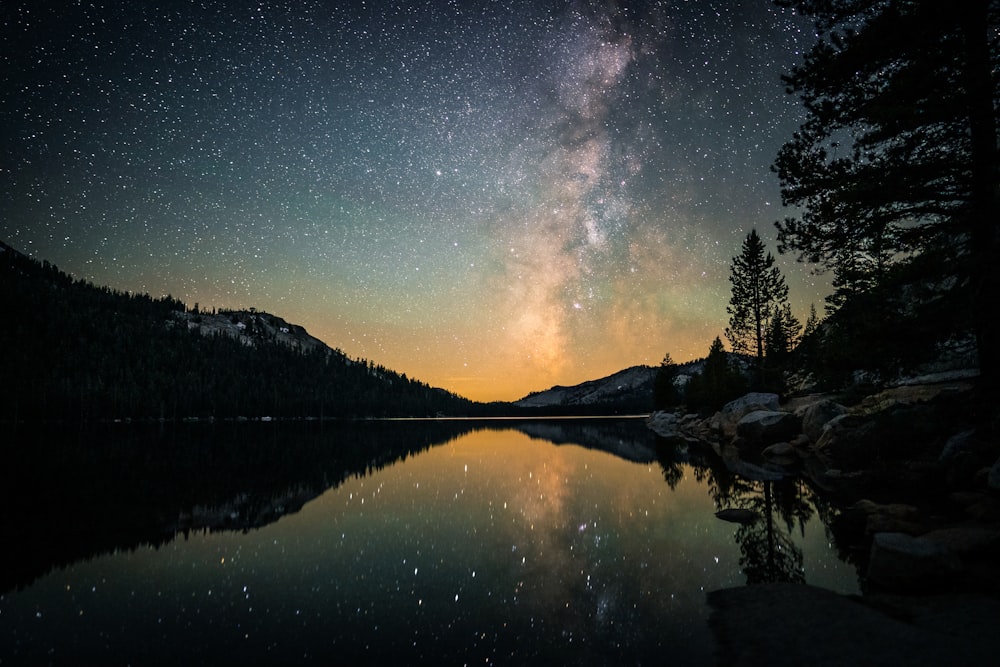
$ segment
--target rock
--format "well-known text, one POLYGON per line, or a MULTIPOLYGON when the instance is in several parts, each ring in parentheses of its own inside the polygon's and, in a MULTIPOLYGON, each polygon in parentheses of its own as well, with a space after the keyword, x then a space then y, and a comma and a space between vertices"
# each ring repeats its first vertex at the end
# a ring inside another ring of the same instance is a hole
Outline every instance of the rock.
POLYGON ((806 406, 802 411, 797 413, 801 419, 803 432, 812 442, 817 442, 823 434, 823 430, 827 423, 833 419, 847 413, 847 408, 842 405, 831 400, 826 399, 806 406))
POLYGON ((760 516, 755 512, 751 510, 738 508, 727 508, 716 512, 714 516, 725 521, 746 525, 754 523, 760 519, 760 516))
POLYGON ((1000 553, 1000 526, 964 525, 959 525, 932 531, 925 534, 922 539, 934 544, 952 554, 965 557, 972 557, 1000 553))
POLYGON ((1000 522, 1000 499, 986 491, 970 491, 968 492, 955 492, 949 495, 949 500, 962 510, 966 515, 981 522, 990 523, 1000 522))
POLYGON ((940 451, 940 442, 946 437, 955 433, 949 422, 955 419, 956 406, 943 402, 915 405, 903 403, 889 407, 881 412, 852 412, 836 417, 827 423, 813 449, 832 466, 859 469, 870 467, 876 460, 903 461, 937 456, 940 451))
POLYGON ((807 448, 811 442, 810 438, 804 433, 801 433, 792 439, 790 443, 794 448, 803 450, 807 448))
POLYGON ((813 449, 815 453, 829 463, 838 467, 847 464, 853 467, 857 467, 857 461, 863 457, 856 454, 856 450, 863 450, 868 437, 868 432, 872 427, 870 421, 858 416, 847 413, 839 416, 826 423, 821 436, 815 442, 813 449))
POLYGON ((737 435, 744 439, 752 446, 761 447, 781 441, 786 441, 796 436, 800 431, 800 421, 794 414, 782 411, 768 410, 756 410, 745 415, 738 421, 736 429, 737 435))
POLYGON ((913 536, 917 536, 928 532, 929 528, 921 520, 920 511, 915 507, 901 503, 881 504, 863 498, 850 506, 848 511, 864 515, 865 534, 870 535, 886 532, 891 533, 903 533, 913 536))
POLYGON ((867 517, 865 527, 865 535, 874 535, 880 533, 902 533, 913 536, 919 536, 928 532, 928 527, 921 523, 915 521, 911 521, 888 515, 879 515, 878 514, 867 517))
POLYGON ((974 491, 956 491, 948 495, 949 500, 959 507, 967 508, 980 502, 989 497, 987 493, 974 491))
POLYGON ((672 412, 658 411, 651 414, 647 420, 647 426, 656 433, 661 436, 666 438, 677 437, 680 433, 679 427, 680 421, 677 415, 672 412))
POLYGON ((736 434, 736 425, 745 415, 751 412, 760 410, 771 411, 777 411, 781 407, 778 394, 759 392, 753 392, 728 403, 713 417, 712 422, 715 429, 729 438, 736 434))
POLYGON ((745 395, 726 404, 720 411, 721 414, 737 422, 741 417, 751 411, 760 409, 773 410, 778 410, 780 406, 780 398, 778 394, 762 392, 753 392, 745 395))
POLYGON ((882 597, 876 605, 810 585, 785 583, 769 583, 711 591, 706 597, 711 610, 709 623, 718 644, 716 665, 728 665, 782 667, 808 665, 812 667, 905 665, 909 667, 994 664, 1000 649, 1000 636, 994 629, 1000 602, 987 596, 939 596, 930 600, 908 596, 897 604, 882 597))
POLYGON ((770 459, 778 459, 793 458, 797 456, 797 450, 790 442, 779 442, 765 448, 762 452, 762 455, 770 459))
POLYGON ((990 469, 987 478, 987 483, 989 488, 994 491, 1000 491, 1000 459, 999 457, 990 469))
POLYGON ((884 515, 903 520, 914 521, 918 520, 920 516, 920 512, 916 507, 907 504, 899 503, 880 504, 867 499, 863 499, 856 502, 847 509, 860 512, 868 516, 875 515, 884 515))
POLYGON ((939 463, 944 463, 952 461, 961 453, 965 453, 973 451, 976 447, 977 443, 975 439, 975 429, 970 429, 957 434, 948 439, 938 458, 939 463))
POLYGON ((788 472, 780 467, 769 464, 760 465, 743 460, 737 457, 727 456, 723 453, 723 461, 729 471, 746 479, 754 481, 778 481, 784 479, 788 476, 788 472))
POLYGON ((768 462, 783 466, 793 466, 801 461, 799 452, 791 443, 785 442, 779 442, 765 448, 761 453, 768 462))
POLYGON ((974 385, 968 378, 949 379, 951 381, 939 382, 930 382, 928 378, 922 383, 914 383, 893 387, 867 397, 861 403, 862 412, 874 413, 901 406, 909 406, 929 403, 942 398, 952 398, 964 396, 973 391, 974 385))
POLYGON ((921 537, 915 537, 901 532, 883 532, 875 534, 871 549, 867 577, 869 582, 887 590, 921 590, 952 577, 961 569, 960 559, 940 543, 921 537))

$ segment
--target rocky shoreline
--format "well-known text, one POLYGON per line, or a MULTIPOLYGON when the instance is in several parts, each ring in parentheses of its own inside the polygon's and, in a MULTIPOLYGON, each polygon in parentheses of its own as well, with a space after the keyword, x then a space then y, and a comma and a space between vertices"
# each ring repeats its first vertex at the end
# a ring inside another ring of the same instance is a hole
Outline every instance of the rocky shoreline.
POLYGON ((730 403, 709 418, 658 411, 648 418, 648 427, 667 440, 711 449, 730 471, 750 479, 768 481, 797 476, 839 509, 832 527, 841 554, 858 569, 862 596, 844 596, 803 584, 761 584, 710 592, 711 623, 719 644, 719 664, 886 664, 889 660, 912 664, 980 664, 1000 651, 1000 636, 990 631, 1000 617, 1000 447, 996 441, 995 406, 982 406, 975 395, 975 372, 956 371, 918 378, 850 400, 838 395, 808 394, 782 401, 777 394, 752 393, 730 403))

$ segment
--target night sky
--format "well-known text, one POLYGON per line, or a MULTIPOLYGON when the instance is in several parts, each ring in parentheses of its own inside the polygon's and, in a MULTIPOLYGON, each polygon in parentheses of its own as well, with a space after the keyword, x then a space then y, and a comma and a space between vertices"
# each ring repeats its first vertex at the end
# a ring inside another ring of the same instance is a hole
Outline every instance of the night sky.
MULTIPOLYGON (((667 351, 678 363, 703 356, 727 323, 729 262, 754 226, 773 249, 774 221, 786 215, 770 164, 804 115, 779 80, 814 42, 810 23, 763 0, 696 2, 437 1, 421 2, 63 2, 5 1, 0 12, 0 239, 79 278, 123 290, 178 297, 192 307, 258 308, 299 324, 331 346, 477 400, 512 400, 556 384, 570 385, 639 364, 658 364, 667 351)), ((778 258, 790 285, 793 309, 803 322, 811 302, 821 309, 827 282, 790 258, 778 258)))

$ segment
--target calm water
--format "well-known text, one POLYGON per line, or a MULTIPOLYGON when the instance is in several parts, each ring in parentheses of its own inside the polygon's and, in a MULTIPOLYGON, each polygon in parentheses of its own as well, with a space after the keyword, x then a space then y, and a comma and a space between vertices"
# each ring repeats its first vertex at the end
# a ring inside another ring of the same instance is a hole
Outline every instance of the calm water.
POLYGON ((842 592, 858 592, 856 571, 838 559, 808 489, 800 483, 767 484, 734 479, 705 455, 662 443, 635 420, 531 423, 387 423, 340 426, 254 424, 163 429, 127 427, 65 439, 49 451, 42 437, 14 439, 27 452, 14 457, 20 497, 5 499, 5 551, 19 553, 0 596, 0 656, 3 664, 303 664, 712 664, 713 650, 705 592, 765 580, 802 580, 842 592), (765 518, 748 527, 715 518, 718 507, 751 507, 765 518))

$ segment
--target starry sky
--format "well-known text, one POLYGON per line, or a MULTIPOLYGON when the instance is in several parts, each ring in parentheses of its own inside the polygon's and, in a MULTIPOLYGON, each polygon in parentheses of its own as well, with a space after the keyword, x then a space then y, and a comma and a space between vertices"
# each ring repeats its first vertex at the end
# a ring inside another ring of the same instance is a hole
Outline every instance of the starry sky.
MULTIPOLYGON (((178 297, 190 306, 260 309, 286 318, 336 348, 476 400, 513 400, 556 384, 571 385, 671 355, 677 363, 702 357, 727 324, 729 262, 752 227, 773 247, 774 221, 787 215, 770 164, 804 117, 796 99, 785 94, 780 79, 815 41, 810 22, 764 0, 613 2, 478 0, 325 2, 318 0, 115 2, 14 0, 0 8, 0 239, 79 278, 123 290, 178 297)), ((779 257, 799 319, 828 292, 825 280, 788 257, 779 257)))

